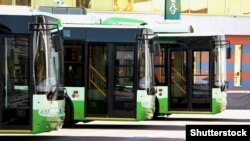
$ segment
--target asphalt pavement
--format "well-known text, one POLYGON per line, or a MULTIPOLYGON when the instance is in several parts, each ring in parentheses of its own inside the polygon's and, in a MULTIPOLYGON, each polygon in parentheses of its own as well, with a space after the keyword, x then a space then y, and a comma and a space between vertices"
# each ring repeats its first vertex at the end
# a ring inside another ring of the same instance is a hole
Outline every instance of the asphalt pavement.
MULTIPOLYGON (((80 122, 74 126, 70 128, 65 128, 50 132, 33 135, 27 135, 23 136, 17 135, 12 135, 7 137, 6 140, 31 141, 35 140, 36 141, 64 141, 68 140, 77 141, 99 141, 97 140, 106 141, 186 141, 186 125, 246 125, 250 125, 250 110, 226 110, 221 113, 212 115, 204 114, 173 114, 167 117, 162 117, 157 120, 137 121, 139 122, 133 121, 94 121, 86 123, 80 122)), ((0 137, 2 141, 2 137, 0 136, 0 137)))

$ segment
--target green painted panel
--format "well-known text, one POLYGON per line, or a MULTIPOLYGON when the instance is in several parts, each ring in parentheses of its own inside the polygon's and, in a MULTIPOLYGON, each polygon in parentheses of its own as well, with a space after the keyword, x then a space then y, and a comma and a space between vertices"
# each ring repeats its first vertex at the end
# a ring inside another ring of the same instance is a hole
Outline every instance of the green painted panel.
POLYGON ((220 103, 218 103, 216 99, 212 99, 212 112, 213 114, 220 113, 221 112, 221 108, 220 103))
POLYGON ((226 108, 227 100, 227 96, 226 92, 222 92, 220 88, 213 88, 212 91, 212 113, 217 114, 215 113, 219 113, 225 110, 226 108))
POLYGON ((32 133, 39 133, 46 132, 54 130, 57 130, 59 126, 59 129, 63 123, 64 118, 64 114, 63 116, 49 116, 41 115, 41 113, 46 112, 50 113, 46 110, 46 111, 37 110, 33 110, 33 116, 32 129, 32 133))
POLYGON ((137 97, 136 118, 138 120, 143 120, 152 119, 153 117, 153 116, 155 109, 155 95, 147 95, 147 94, 146 90, 138 90, 137 93, 137 97))
POLYGON ((58 124, 60 127, 63 123, 63 122, 65 115, 65 102, 64 100, 52 101, 48 101, 47 96, 45 95, 38 95, 34 94, 33 96, 33 100, 32 125, 32 132, 35 133, 47 132, 48 131, 55 130, 58 128, 58 124))
POLYGON ((85 114, 85 102, 83 101, 75 101, 77 100, 73 101, 74 113, 74 120, 83 120, 85 116, 84 112, 85 114))
POLYGON ((74 110, 73 119, 76 120, 83 120, 85 116, 84 114, 85 112, 85 101, 84 103, 85 97, 85 88, 83 87, 65 87, 67 91, 67 93, 73 104, 73 112, 74 110))
POLYGON ((169 107, 168 102, 168 98, 162 98, 157 100, 159 100, 159 114, 164 114, 168 113, 168 107, 169 109, 168 105, 169 107))
POLYGON ((146 109, 144 106, 143 108, 141 102, 137 102, 136 107, 136 120, 140 121, 141 120, 145 120, 146 118, 146 113, 145 115, 146 109))
POLYGON ((102 23, 103 25, 107 25, 122 24, 132 24, 141 25, 145 25, 146 23, 145 21, 137 19, 131 18, 117 17, 112 17, 110 18, 109 18, 103 21, 102 23))
POLYGON ((157 91, 156 96, 158 100, 159 104, 158 110, 159 108, 159 114, 166 114, 168 111, 168 106, 169 108, 168 101, 168 86, 156 86, 157 91))

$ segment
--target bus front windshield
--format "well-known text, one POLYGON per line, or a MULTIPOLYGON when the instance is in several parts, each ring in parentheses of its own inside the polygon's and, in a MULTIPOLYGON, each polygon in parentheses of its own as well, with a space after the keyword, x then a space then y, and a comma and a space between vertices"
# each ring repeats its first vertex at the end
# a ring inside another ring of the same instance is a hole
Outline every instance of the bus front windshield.
MULTIPOLYGON (((34 48, 34 76, 36 89, 35 87, 35 93, 40 94, 46 94, 48 99, 59 99, 63 98, 63 90, 62 83, 63 81, 61 77, 62 75, 62 51, 56 51, 57 46, 58 44, 53 42, 59 42, 55 40, 51 34, 50 30, 46 30, 42 29, 43 30, 34 31, 37 32, 35 39, 36 46, 34 48)), ((41 25, 45 27, 42 28, 46 28, 46 25, 41 25)))
POLYGON ((150 41, 147 37, 146 38, 147 34, 145 34, 142 40, 139 41, 139 88, 142 89, 149 89, 153 88, 154 84, 154 80, 153 73, 154 75, 154 70, 153 57, 154 59, 153 51, 152 47, 151 40, 150 41))

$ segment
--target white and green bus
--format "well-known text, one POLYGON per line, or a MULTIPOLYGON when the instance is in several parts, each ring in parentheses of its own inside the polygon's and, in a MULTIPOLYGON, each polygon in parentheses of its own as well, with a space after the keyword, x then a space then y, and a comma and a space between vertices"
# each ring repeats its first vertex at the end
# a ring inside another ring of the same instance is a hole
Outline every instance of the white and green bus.
POLYGON ((157 88, 156 115, 183 114, 214 114, 219 113, 225 110, 227 101, 226 96, 226 90, 228 83, 226 80, 226 66, 227 52, 230 53, 229 42, 225 41, 225 37, 221 35, 189 33, 180 33, 172 34, 161 32, 157 32, 157 33, 161 47, 160 56, 155 58, 155 80, 157 88))
POLYGON ((62 71, 63 67, 63 61, 62 42, 59 31, 63 30, 59 20, 53 16, 43 13, 33 12, 31 8, 22 6, 0 6, 0 81, 0 133, 6 133, 29 134, 45 132, 58 129, 62 126, 65 115, 64 110, 65 102, 64 98, 63 79, 62 71))
POLYGON ((93 17, 89 17, 89 15, 83 15, 84 9, 80 8, 64 7, 39 7, 40 10, 54 13, 61 18, 64 26, 63 32, 64 44, 64 67, 65 87, 67 91, 66 104, 65 110, 66 114, 64 125, 72 125, 78 121, 105 120, 136 121, 152 119, 155 110, 154 63, 154 51, 157 45, 157 39, 150 29, 145 28, 141 23, 130 25, 101 25, 97 22, 93 21, 93 17))
MULTIPOLYGON (((227 102, 226 94, 226 90, 228 83, 226 79, 226 60, 230 55, 230 43, 226 41, 224 36, 219 34, 213 33, 210 34, 206 33, 201 33, 195 32, 192 26, 178 23, 173 24, 164 22, 158 23, 151 22, 145 26, 152 30, 157 35, 160 45, 160 53, 154 57, 155 63, 154 70, 155 74, 156 94, 156 99, 155 103, 156 107, 154 117, 155 118, 160 115, 197 113, 196 114, 204 113, 202 114, 214 114, 219 113, 225 110, 227 102)), ((113 17, 103 21, 103 24, 107 25, 127 23, 142 23, 143 21, 135 19, 130 19, 115 17, 113 17)))
POLYGON ((82 25, 64 24, 64 46, 65 52, 64 61, 65 87, 67 90, 68 96, 66 99, 66 114, 65 125, 73 123, 77 121, 102 120, 128 120, 134 121, 150 119, 153 117, 155 108, 154 65, 154 51, 155 39, 148 29, 138 26, 115 26, 93 25, 82 25))

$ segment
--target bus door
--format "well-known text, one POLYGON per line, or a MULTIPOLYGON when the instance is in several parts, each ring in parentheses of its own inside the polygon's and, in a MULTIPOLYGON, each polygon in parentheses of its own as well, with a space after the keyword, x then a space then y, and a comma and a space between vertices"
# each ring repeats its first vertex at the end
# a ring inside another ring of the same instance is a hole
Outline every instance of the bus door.
POLYGON ((29 71, 30 49, 30 40, 29 36, 21 35, 23 36, 8 36, 0 35, 0 57, 1 55, 0 64, 0 89, 1 93, 0 98, 0 129, 19 130, 31 130, 31 96, 29 90, 30 75, 29 71))
POLYGON ((211 84, 211 76, 212 70, 211 72, 212 61, 208 61, 211 57, 209 50, 194 49, 190 49, 184 48, 186 49, 169 49, 169 56, 168 60, 170 69, 168 71, 169 95, 170 93, 169 106, 169 110, 172 111, 211 111, 211 84))
POLYGON ((132 118, 135 116, 135 107, 134 74, 134 58, 135 54, 134 50, 134 46, 128 45, 104 44, 88 44, 88 54, 87 61, 88 59, 87 82, 87 94, 86 98, 87 102, 87 117, 94 117, 132 118))

